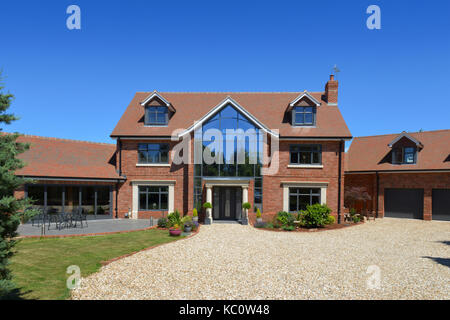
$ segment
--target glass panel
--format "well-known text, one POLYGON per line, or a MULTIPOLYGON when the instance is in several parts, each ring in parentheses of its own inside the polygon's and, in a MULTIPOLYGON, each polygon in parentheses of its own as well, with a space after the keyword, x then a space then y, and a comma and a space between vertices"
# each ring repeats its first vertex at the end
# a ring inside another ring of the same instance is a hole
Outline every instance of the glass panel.
POLYGON ((314 152, 313 155, 313 163, 316 164, 320 164, 320 154, 318 152, 314 152))
POLYGON ((313 202, 310 204, 320 204, 320 196, 312 196, 311 201, 313 202))
POLYGON ((79 206, 79 187, 71 186, 66 186, 65 189, 65 211, 68 212, 72 212, 76 211, 79 206))
POLYGON ((237 119, 238 115, 237 111, 232 107, 233 106, 228 105, 220 112, 220 116, 223 118, 232 118, 237 119))
POLYGON ((297 210, 297 196, 293 195, 292 194, 289 198, 289 211, 292 212, 298 211, 297 210))
POLYGON ((320 195, 320 189, 316 188, 315 188, 311 190, 312 194, 319 195, 320 195))
POLYGON ((138 162, 141 163, 147 163, 147 152, 148 151, 140 150, 138 152, 138 162))
POLYGON ((201 176, 201 165, 199 164, 195 164, 194 167, 194 176, 201 176))
POLYGON ((305 124, 312 124, 313 122, 313 114, 311 113, 305 113, 305 124))
POLYGON ((82 187, 82 207, 86 214, 94 214, 95 200, 95 191, 94 187, 82 187))
POLYGON ((97 187, 97 214, 100 215, 109 215, 110 213, 110 188, 107 186, 103 187, 97 187))
POLYGON ((160 208, 163 209, 167 210, 168 208, 168 194, 164 193, 161 193, 161 204, 160 208))
POLYGON ((62 197, 63 187, 57 186, 48 186, 47 189, 47 207, 49 208, 50 212, 62 212, 63 208, 62 207, 62 197))
POLYGON ((295 124, 303 124, 304 122, 304 114, 302 113, 295 113, 295 124))
POLYGON ((159 151, 148 151, 148 162, 151 163, 158 163, 159 161, 159 151))
POLYGON ((139 210, 147 210, 146 193, 140 192, 139 195, 139 210))
POLYGON ((301 210, 305 210, 308 204, 309 206, 310 204, 310 196, 308 195, 309 196, 304 195, 300 195, 299 198, 299 209, 301 210))
POLYGON ((168 152, 166 151, 162 151, 161 154, 161 163, 168 163, 168 152))
POLYGON ((311 164, 311 152, 300 152, 300 163, 303 164, 311 164))
POLYGON ((44 186, 40 186, 30 185, 27 189, 27 197, 32 199, 35 200, 32 207, 34 208, 43 209, 44 207, 44 186))
POLYGON ((149 210, 155 210, 159 209, 159 194, 157 193, 149 193, 148 196, 148 202, 149 210))
POLYGON ((254 183, 255 188, 261 188, 262 186, 262 179, 260 178, 255 178, 254 183))
POLYGON ((296 152, 291 152, 290 155, 290 162, 293 163, 298 163, 299 159, 298 157, 298 153, 296 152))

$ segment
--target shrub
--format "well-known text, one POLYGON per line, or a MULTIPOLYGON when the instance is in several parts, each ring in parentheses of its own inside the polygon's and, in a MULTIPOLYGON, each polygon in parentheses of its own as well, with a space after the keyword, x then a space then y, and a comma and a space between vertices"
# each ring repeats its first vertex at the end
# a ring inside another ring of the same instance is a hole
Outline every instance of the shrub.
POLYGON ((262 216, 262 215, 259 208, 257 208, 256 214, 256 218, 261 218, 262 216))
POLYGON ((359 215, 356 215, 352 216, 352 219, 354 223, 357 223, 361 221, 361 219, 359 215))
POLYGON ((289 226, 283 226, 282 229, 286 231, 293 231, 295 230, 295 226, 291 225, 287 225, 289 226))
POLYGON ((301 212, 300 217, 300 222, 302 226, 309 228, 319 227, 323 227, 327 222, 329 218, 328 218, 331 212, 331 210, 328 206, 319 204, 315 204, 313 205, 308 205, 306 209, 301 212))
POLYGON ((274 227, 273 223, 269 223, 271 222, 267 223, 266 223, 264 227, 266 228, 273 229, 274 227))
POLYGON ((192 224, 192 230, 194 231, 198 229, 199 223, 197 221, 193 221, 192 224))
POLYGON ((335 223, 335 217, 331 215, 329 215, 326 220, 325 223, 325 224, 330 225, 335 223))
POLYGON ((212 208, 212 206, 210 202, 206 202, 203 204, 203 208, 207 209, 212 208))
POLYGON ((167 218, 159 218, 157 222, 158 227, 162 228, 166 228, 168 223, 168 222, 167 218))
POLYGON ((251 204, 248 202, 246 202, 242 204, 242 208, 244 209, 248 209, 247 210, 251 208, 251 204))
POLYGON ((182 228, 187 227, 192 227, 192 217, 188 215, 184 216, 181 220, 181 225, 184 227, 182 228))
POLYGON ((180 214, 177 209, 175 211, 169 214, 167 218, 168 218, 168 221, 167 226, 169 227, 173 227, 176 225, 180 226, 182 223, 180 214))
POLYGON ((281 212, 278 212, 276 217, 277 221, 282 225, 280 226, 293 226, 295 220, 292 214, 289 213, 284 211, 279 211, 281 212))
POLYGON ((195 207, 193 210, 193 217, 197 217, 198 215, 197 209, 195 207))

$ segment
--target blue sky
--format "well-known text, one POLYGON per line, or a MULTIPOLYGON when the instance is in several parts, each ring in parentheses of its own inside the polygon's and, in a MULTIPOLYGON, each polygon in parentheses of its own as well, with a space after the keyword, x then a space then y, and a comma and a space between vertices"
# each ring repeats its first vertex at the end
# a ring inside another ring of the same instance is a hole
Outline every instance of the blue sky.
POLYGON ((0 63, 7 89, 16 96, 11 110, 22 118, 3 131, 103 142, 112 142, 109 136, 136 91, 304 91, 322 91, 333 66, 339 66, 339 106, 353 135, 360 136, 408 131, 449 129, 450 117, 449 88, 450 80, 450 1, 267 1, 89 1, 16 1, 2 2, 0 9, 0 26, 1 34, 0 63), (81 30, 67 30, 66 25, 66 9, 71 3, 81 7, 81 30), (372 3, 381 7, 381 30, 369 30, 366 26, 366 9, 372 3))

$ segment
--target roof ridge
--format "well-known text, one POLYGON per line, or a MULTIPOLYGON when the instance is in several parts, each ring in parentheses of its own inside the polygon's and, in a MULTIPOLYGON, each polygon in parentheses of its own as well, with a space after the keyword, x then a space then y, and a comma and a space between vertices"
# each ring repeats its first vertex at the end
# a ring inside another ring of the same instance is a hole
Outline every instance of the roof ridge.
POLYGON ((424 133, 432 133, 437 132, 450 131, 450 129, 439 129, 437 130, 420 131, 408 132, 404 131, 404 132, 397 133, 383 134, 379 135, 361 136, 354 137, 354 139, 365 138, 374 138, 378 137, 396 135, 400 135, 403 133, 409 134, 424 133))
MULTIPOLYGON (((34 135, 18 133, 20 136, 32 138, 36 138, 50 140, 63 141, 72 142, 76 142, 89 144, 104 145, 111 146, 115 146, 115 144, 113 143, 96 142, 83 140, 70 139, 64 138, 50 137, 34 135)), ((3 132, 3 134, 12 134, 14 133, 3 132)))
MULTIPOLYGON (((299 94, 305 92, 303 91, 156 91, 159 93, 172 93, 179 94, 177 93, 184 94, 271 94, 278 93, 295 94, 299 94)), ((136 91, 136 93, 147 93, 149 94, 155 91, 136 91)), ((309 93, 323 93, 323 91, 306 91, 309 93)))

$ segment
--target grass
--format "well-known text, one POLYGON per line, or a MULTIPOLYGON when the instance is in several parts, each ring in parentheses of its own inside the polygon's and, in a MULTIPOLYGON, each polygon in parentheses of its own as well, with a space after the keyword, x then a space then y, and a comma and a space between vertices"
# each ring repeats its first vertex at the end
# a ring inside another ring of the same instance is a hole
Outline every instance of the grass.
POLYGON ((178 238, 170 237, 167 230, 160 230, 152 229, 150 230, 99 236, 60 238, 22 239, 15 248, 17 252, 11 260, 11 267, 15 283, 20 287, 20 293, 17 298, 22 299, 66 299, 70 297, 70 291, 66 286, 67 278, 71 275, 66 273, 67 267, 71 265, 79 265, 83 278, 98 271, 101 266, 101 261, 105 261, 159 244, 170 242, 178 238))

